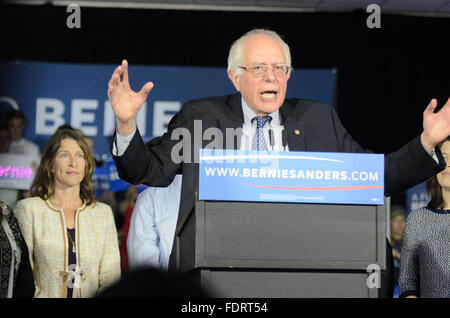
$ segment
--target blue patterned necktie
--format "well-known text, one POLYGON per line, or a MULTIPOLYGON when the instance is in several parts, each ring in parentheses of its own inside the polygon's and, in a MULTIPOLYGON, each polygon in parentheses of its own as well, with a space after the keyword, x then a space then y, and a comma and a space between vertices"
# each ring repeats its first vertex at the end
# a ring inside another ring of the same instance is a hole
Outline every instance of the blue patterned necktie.
POLYGON ((252 119, 252 122, 256 120, 257 122, 257 126, 255 135, 253 136, 252 145, 252 150, 257 150, 266 151, 268 150, 267 145, 265 141, 263 129, 264 125, 272 120, 272 116, 266 116, 262 117, 256 116, 252 119))

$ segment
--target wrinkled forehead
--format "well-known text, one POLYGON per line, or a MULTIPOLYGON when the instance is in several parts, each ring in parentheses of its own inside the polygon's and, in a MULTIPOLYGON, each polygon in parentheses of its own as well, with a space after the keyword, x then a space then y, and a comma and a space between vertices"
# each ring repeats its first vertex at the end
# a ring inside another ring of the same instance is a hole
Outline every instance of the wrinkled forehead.
POLYGON ((271 65, 271 64, 286 63, 286 57, 282 47, 279 42, 275 39, 267 35, 254 35, 245 40, 243 44, 242 55, 242 63, 247 64, 263 63, 271 65))

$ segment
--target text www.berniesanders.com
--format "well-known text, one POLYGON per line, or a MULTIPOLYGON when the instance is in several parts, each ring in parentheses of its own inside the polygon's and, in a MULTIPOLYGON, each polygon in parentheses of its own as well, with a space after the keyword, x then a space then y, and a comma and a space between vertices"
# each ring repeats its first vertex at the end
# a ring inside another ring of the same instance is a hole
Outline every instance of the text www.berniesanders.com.
POLYGON ((249 168, 228 168, 204 167, 206 176, 238 177, 251 178, 267 178, 290 179, 330 180, 346 181, 348 180, 355 181, 364 181, 375 182, 379 180, 378 172, 356 171, 351 171, 319 170, 307 170, 285 169, 249 168))

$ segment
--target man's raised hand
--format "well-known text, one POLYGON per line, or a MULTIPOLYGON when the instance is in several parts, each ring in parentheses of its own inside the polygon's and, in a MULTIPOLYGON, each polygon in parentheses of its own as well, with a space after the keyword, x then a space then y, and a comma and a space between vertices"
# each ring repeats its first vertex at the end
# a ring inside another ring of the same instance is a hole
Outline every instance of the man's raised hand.
POLYGON ((113 109, 116 119, 118 133, 123 136, 128 136, 133 132, 136 127, 136 119, 138 111, 142 106, 151 90, 154 86, 152 82, 147 82, 139 92, 134 92, 130 87, 128 77, 128 62, 124 59, 121 64, 114 71, 108 84, 108 97, 113 109))
POLYGON ((444 106, 437 112, 435 112, 437 105, 437 100, 433 98, 425 110, 423 114, 423 132, 421 136, 421 140, 422 144, 427 152, 431 152, 434 147, 443 140, 450 135, 450 97, 444 106))

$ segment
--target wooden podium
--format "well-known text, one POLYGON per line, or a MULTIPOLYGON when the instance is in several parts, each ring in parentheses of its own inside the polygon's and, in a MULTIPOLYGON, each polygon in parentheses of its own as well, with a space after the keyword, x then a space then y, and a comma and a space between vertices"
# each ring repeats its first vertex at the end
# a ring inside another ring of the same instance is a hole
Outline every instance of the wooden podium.
POLYGON ((386 216, 385 205, 355 205, 241 202, 203 201, 197 200, 194 209, 181 220, 176 232, 176 261, 177 271, 194 279, 210 297, 255 298, 346 297, 355 297, 359 298, 378 297, 378 288, 368 288, 367 280, 370 274, 367 269, 370 264, 377 264, 380 270, 386 270, 386 216))

